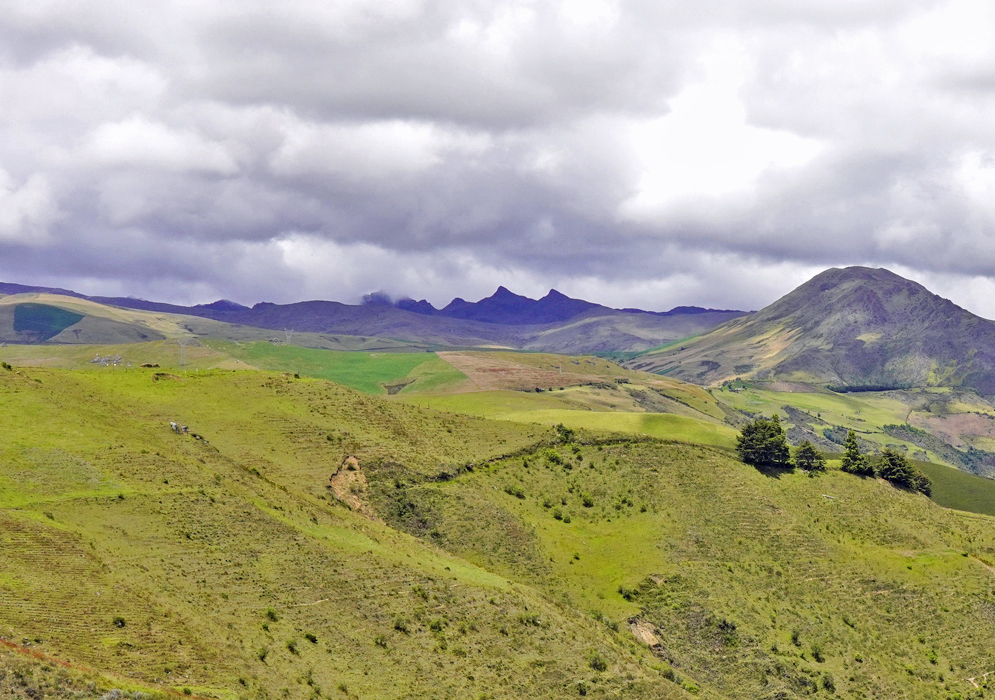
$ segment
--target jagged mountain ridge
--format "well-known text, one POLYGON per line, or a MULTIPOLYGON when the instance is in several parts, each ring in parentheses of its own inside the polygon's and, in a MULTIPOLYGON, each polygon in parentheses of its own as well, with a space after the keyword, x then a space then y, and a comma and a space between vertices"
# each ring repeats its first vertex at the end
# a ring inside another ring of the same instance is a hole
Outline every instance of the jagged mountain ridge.
POLYGON ((878 386, 963 386, 987 396, 995 394, 995 325, 934 294, 921 285, 882 268, 849 267, 829 269, 753 315, 732 320, 681 346, 639 356, 631 366, 705 384, 715 384, 732 378, 779 379, 855 387, 878 386))
POLYGON ((628 352, 639 351, 700 333, 742 313, 737 311, 721 311, 688 307, 661 313, 613 309, 563 295, 554 290, 538 301, 514 294, 502 286, 494 295, 474 303, 457 299, 439 311, 426 302, 395 303, 375 294, 369 303, 354 305, 319 300, 282 304, 260 302, 250 308, 227 300, 193 306, 182 306, 121 297, 91 297, 66 290, 3 283, 0 293, 15 295, 54 294, 132 310, 192 316, 236 325, 267 329, 402 340, 444 347, 469 347, 494 346, 575 354, 598 352, 628 352))

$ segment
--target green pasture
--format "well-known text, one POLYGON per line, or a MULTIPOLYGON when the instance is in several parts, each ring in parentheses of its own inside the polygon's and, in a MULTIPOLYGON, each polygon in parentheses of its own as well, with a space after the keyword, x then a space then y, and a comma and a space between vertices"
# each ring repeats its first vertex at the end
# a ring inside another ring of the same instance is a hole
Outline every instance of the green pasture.
POLYGON ((305 376, 327 380, 371 394, 387 394, 386 386, 402 383, 409 377, 412 382, 411 388, 438 389, 449 383, 465 379, 463 375, 432 353, 380 353, 336 351, 262 342, 241 343, 211 340, 207 344, 212 348, 262 370, 298 373, 305 376))
POLYGON ((514 411, 493 415, 495 419, 529 423, 533 422, 551 425, 562 424, 569 428, 618 432, 642 435, 664 439, 704 444, 727 448, 734 448, 737 431, 729 426, 678 415, 654 413, 628 413, 583 411, 559 409, 540 409, 523 411, 514 411))

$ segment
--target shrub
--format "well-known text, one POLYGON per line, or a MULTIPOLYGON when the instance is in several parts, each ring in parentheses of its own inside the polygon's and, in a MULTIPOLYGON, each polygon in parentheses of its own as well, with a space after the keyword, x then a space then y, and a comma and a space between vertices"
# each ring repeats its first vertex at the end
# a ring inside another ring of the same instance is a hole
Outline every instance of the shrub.
POLYGON ((505 493, 516 497, 516 498, 524 500, 527 496, 521 486, 515 485, 507 485, 504 489, 505 493))
POLYGON ((317 636, 311 633, 305 633, 304 636, 306 640, 313 644, 317 643, 317 636))
POLYGON ((812 658, 818 663, 823 663, 825 659, 821 645, 817 644, 814 644, 811 649, 812 658))
POLYGON ((115 627, 122 628, 126 626, 126 621, 123 617, 119 616, 115 616, 112 622, 115 627))
POLYGON ((835 691, 836 688, 834 679, 832 675, 827 673, 822 678, 822 687, 831 693, 835 691))
POLYGON ((385 635, 381 634, 374 637, 374 644, 381 648, 386 649, 388 645, 385 635))
POLYGON ((410 629, 407 620, 401 616, 397 616, 394 620, 393 627, 395 630, 400 632, 404 634, 410 634, 410 629))
POLYGON ((590 508, 594 506, 594 500, 592 496, 584 494, 586 495, 582 495, 581 500, 583 507, 590 508))
POLYGON ((286 647, 289 652, 294 655, 299 655, 299 651, 296 644, 296 640, 288 640, 286 643, 286 647))
POLYGON ((601 672, 607 671, 608 665, 604 658, 597 652, 591 654, 589 661, 589 665, 594 671, 601 672))
POLYGON ((279 619, 277 612, 272 608, 267 608, 264 613, 264 616, 269 620, 276 623, 279 619))

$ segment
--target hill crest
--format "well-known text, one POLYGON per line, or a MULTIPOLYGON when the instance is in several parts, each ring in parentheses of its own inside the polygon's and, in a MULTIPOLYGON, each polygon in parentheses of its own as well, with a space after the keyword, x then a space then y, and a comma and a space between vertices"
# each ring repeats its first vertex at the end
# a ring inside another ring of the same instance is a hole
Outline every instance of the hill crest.
POLYGON ((728 322, 682 346, 644 355, 633 361, 632 366, 706 384, 714 384, 737 378, 778 379, 852 387, 877 386, 959 386, 975 389, 984 396, 995 394, 995 323, 979 317, 933 293, 920 284, 883 269, 852 267, 828 269, 753 315, 728 322))

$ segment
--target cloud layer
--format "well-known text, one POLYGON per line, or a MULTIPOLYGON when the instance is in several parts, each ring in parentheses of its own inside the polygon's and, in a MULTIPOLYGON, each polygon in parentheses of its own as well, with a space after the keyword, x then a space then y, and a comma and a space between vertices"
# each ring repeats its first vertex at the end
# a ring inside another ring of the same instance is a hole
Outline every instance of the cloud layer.
POLYGON ((603 0, 416 1, 161 2, 153 8, 114 0, 81 3, 0 1, 0 279, 186 302, 208 301, 223 296, 246 302, 322 297, 352 301, 376 288, 444 303, 455 295, 479 299, 500 284, 534 296, 552 287, 602 303, 664 310, 680 303, 757 309, 828 265, 867 264, 893 267, 982 315, 995 313, 995 129, 995 13, 987 2, 877 0, 638 2, 603 0))

